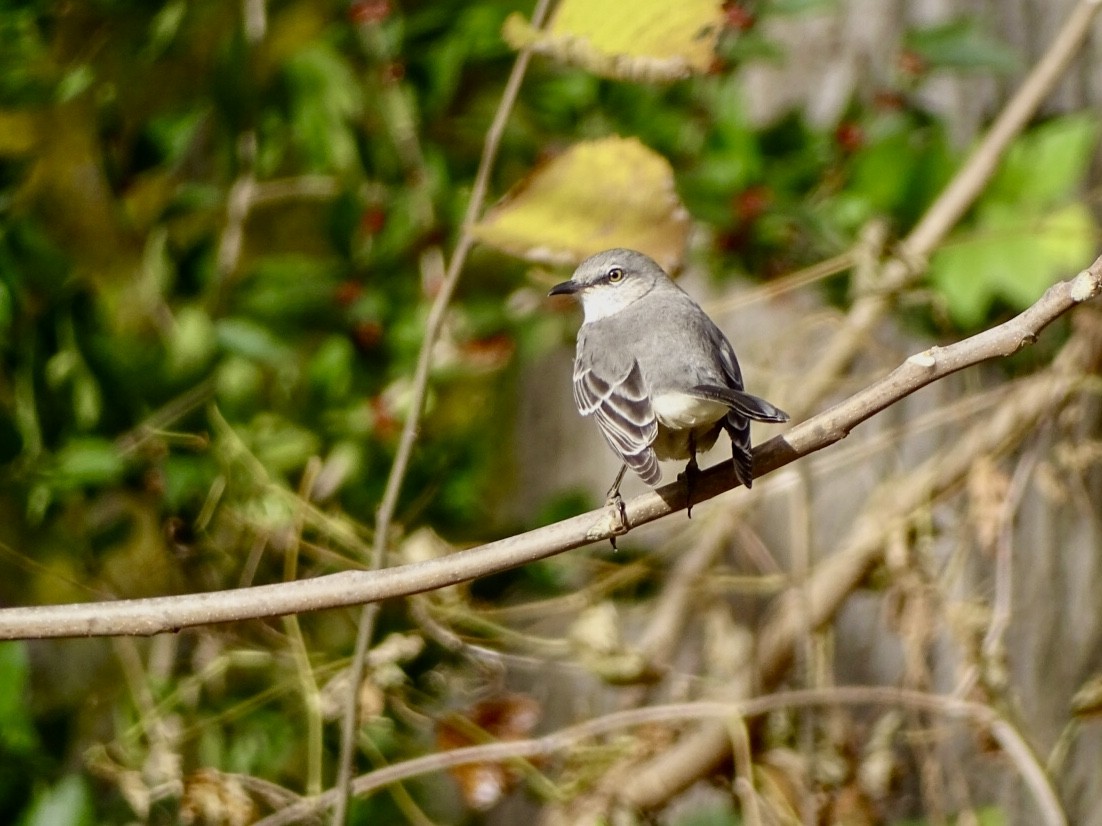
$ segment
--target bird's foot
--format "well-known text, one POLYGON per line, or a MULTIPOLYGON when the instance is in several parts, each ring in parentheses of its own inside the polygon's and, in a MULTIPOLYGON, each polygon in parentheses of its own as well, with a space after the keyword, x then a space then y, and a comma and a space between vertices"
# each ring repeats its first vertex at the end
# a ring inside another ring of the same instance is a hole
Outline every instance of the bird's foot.
POLYGON ((608 537, 614 551, 617 550, 616 537, 627 533, 629 529, 624 502, 617 492, 608 498, 599 518, 587 529, 585 537, 587 541, 597 541, 608 537))
POLYGON ((617 550, 616 536, 626 533, 628 529, 625 504, 618 490, 609 491, 605 506, 612 509, 611 523, 610 527, 612 534, 608 537, 613 551, 617 550))

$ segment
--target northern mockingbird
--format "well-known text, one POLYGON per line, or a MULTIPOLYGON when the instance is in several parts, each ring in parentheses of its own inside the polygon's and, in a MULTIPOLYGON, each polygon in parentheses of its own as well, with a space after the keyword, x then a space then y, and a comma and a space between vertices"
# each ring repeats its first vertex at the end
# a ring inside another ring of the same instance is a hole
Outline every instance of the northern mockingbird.
POLYGON ((710 449, 723 429, 731 438, 734 476, 749 489, 753 482, 750 431, 750 421, 786 422, 788 415, 765 400, 746 393, 736 356, 730 342, 701 308, 648 256, 629 249, 610 249, 582 261, 569 280, 552 287, 550 295, 576 295, 581 301, 585 317, 578 334, 573 376, 573 397, 582 416, 594 416, 604 438, 624 463, 608 493, 609 504, 620 504, 619 487, 627 467, 649 485, 656 486, 662 477, 659 460, 688 460, 685 475, 691 516, 693 474, 698 472, 696 453, 710 449))

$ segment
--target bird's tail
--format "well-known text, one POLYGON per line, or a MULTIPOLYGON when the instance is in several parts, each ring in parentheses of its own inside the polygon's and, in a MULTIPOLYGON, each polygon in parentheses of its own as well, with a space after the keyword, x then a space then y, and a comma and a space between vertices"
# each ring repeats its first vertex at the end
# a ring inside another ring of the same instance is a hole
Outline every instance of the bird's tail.
POLYGON ((734 412, 744 417, 758 421, 781 423, 789 420, 789 415, 767 401, 740 390, 714 385, 697 385, 688 392, 701 398, 720 402, 727 405, 734 412))

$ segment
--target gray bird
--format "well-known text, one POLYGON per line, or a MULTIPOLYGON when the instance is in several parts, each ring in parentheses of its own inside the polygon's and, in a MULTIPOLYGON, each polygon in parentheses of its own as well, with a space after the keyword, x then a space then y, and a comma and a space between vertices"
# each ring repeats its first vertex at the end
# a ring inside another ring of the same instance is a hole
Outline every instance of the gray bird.
POLYGON ((573 294, 581 300, 585 318, 578 334, 573 376, 573 397, 582 416, 594 416, 605 439, 624 464, 608 493, 609 502, 619 502, 619 486, 628 467, 646 483, 655 487, 662 477, 659 460, 688 460, 685 475, 691 509, 693 475, 698 472, 696 453, 711 449, 723 429, 731 438, 734 476, 749 489, 753 483, 750 420, 785 423, 789 416, 769 402, 744 392, 741 373, 732 345, 700 306, 647 255, 628 249, 610 249, 582 261, 569 280, 552 287, 550 295, 573 294))

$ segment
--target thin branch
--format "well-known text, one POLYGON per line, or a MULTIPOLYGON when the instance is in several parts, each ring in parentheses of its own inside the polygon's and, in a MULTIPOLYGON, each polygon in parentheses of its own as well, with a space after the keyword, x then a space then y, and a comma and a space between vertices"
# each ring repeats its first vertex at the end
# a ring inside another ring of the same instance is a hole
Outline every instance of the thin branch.
MULTIPOLYGON (((375 533, 370 566, 374 571, 383 567, 390 536, 390 529, 409 464, 424 408, 434 348, 444 322, 446 312, 474 242, 471 228, 481 212, 488 190, 490 176, 509 117, 514 107, 532 53, 530 49, 522 49, 517 56, 494 117, 487 132, 479 165, 458 241, 430 310, 413 378, 409 407, 382 499, 376 513, 375 533)), ((332 822, 338 826, 345 823, 356 726, 358 690, 378 611, 378 602, 365 605, 361 613, 350 671, 350 686, 342 722, 342 736, 338 767, 337 788, 338 794, 332 822)), ((539 0, 533 13, 532 25, 537 28, 542 26, 550 5, 550 0, 539 0)))
MULTIPOLYGON (((312 668, 306 643, 297 615, 289 615, 282 618, 293 660, 300 691, 306 723, 305 727, 306 787, 308 794, 319 794, 322 788, 323 723, 318 685, 312 668)), ((292 581, 297 575, 298 560, 305 518, 304 507, 299 507, 295 513, 293 541, 284 558, 284 581, 292 581)), ((313 457, 308 463, 299 486, 300 497, 303 505, 307 503, 321 465, 318 457, 313 457)))
MULTIPOLYGON (((429 313, 426 329, 412 383, 409 413, 404 423, 395 457, 378 512, 372 567, 381 567, 388 539, 389 529, 416 438, 426 395, 429 375, 432 364, 433 345, 438 337, 445 318, 445 314, 474 241, 470 230, 480 214, 488 188, 490 175, 508 119, 514 105, 532 53, 526 48, 519 53, 493 120, 487 134, 480 163, 463 223, 463 229, 429 313)), ((532 26, 541 27, 551 0, 540 0, 533 14, 532 26)))
MULTIPOLYGON (((193 626, 348 606, 433 590, 502 571, 610 537, 619 530, 612 508, 602 508, 518 535, 439 558, 373 571, 348 571, 307 580, 204 593, 107 602, 0 609, 0 639, 154 634, 193 626)), ((832 408, 801 423, 754 449, 755 475, 759 477, 843 439, 857 425, 911 393, 957 371, 991 359, 1008 356, 1036 340, 1041 330, 1076 306, 1102 293, 1102 256, 1075 278, 1052 285, 1034 305, 1005 323, 946 347, 933 347, 909 358, 891 373, 832 408)), ((684 509, 687 498, 683 483, 679 481, 626 502, 626 525, 636 527, 684 509)), ((694 484, 694 504, 713 498, 735 486, 726 462, 704 470, 694 484)))
POLYGON ((982 654, 991 661, 999 656, 1004 634, 1010 625, 1014 584, 1013 551, 1011 545, 1015 519, 1034 472, 1040 460, 1040 443, 1035 443, 1028 455, 1021 460, 1016 468, 998 515, 998 533, 995 539, 995 558, 994 595, 990 622, 982 644, 982 654))
POLYGON ((688 552, 679 554, 673 566, 666 576, 661 593, 648 611, 650 619, 637 644, 639 654, 656 669, 664 668, 679 644, 687 618, 693 606, 700 603, 699 587, 703 577, 727 546, 734 528, 734 522, 740 515, 741 508, 734 507, 710 513, 692 548, 688 552))
POLYGON ((762 819, 758 799, 758 795, 753 782, 753 765, 749 731, 743 715, 728 717, 728 729, 730 733, 730 745, 734 761, 734 791, 740 802, 743 815, 748 826, 762 826, 762 819))
MULTIPOLYGON (((812 706, 871 705, 914 708, 954 719, 964 719, 987 730, 1010 759, 1033 795, 1046 826, 1066 826, 1067 821, 1055 792, 1044 770, 1018 731, 989 706, 952 697, 894 688, 853 686, 776 693, 738 703, 696 702, 634 708, 599 717, 536 739, 494 743, 436 752, 375 771, 356 779, 352 788, 357 795, 367 795, 390 784, 426 774, 466 765, 548 757, 576 749, 579 743, 636 726, 754 717, 789 708, 812 706)), ((297 822, 328 805, 331 791, 317 798, 305 799, 257 822, 256 826, 284 826, 297 822)))

